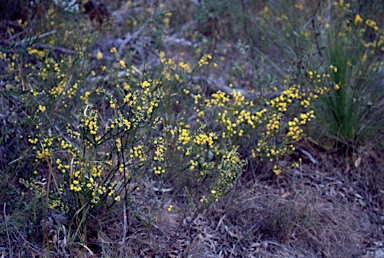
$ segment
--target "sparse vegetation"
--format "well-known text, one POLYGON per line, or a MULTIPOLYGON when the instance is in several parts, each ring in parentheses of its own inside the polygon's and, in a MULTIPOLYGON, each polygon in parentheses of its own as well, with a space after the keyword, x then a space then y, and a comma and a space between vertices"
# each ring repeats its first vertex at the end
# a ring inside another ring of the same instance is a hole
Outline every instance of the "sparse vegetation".
POLYGON ((7 257, 282 257, 344 257, 361 256, 380 248, 383 243, 384 173, 381 162, 383 147, 382 142, 384 24, 382 4, 370 0, 371 9, 355 1, 337 1, 333 3, 318 1, 171 1, 69 1, 7 2, 1 7, 0 42, 0 178, 0 198, 4 201, 0 224, 0 252, 7 257))

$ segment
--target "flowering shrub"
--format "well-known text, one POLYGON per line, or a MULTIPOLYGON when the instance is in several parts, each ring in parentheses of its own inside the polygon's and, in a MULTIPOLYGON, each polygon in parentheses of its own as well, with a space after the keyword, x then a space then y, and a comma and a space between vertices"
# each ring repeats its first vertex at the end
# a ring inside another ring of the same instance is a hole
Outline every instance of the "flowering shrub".
MULTIPOLYGON (((267 5, 260 11, 261 20, 258 27, 268 36, 262 36, 262 41, 272 41, 279 46, 279 55, 268 54, 272 61, 278 63, 283 61, 291 64, 292 76, 296 82, 307 88, 320 87, 329 92, 312 106, 316 110, 318 121, 321 125, 321 134, 316 131, 310 135, 321 145, 326 148, 330 146, 337 147, 343 146, 354 149, 358 142, 367 140, 374 135, 378 135, 381 129, 381 118, 379 114, 382 106, 379 101, 382 97, 382 73, 380 69, 382 62, 383 29, 379 27, 378 23, 369 17, 365 17, 358 11, 363 8, 355 3, 349 3, 342 1, 336 1, 330 5, 326 4, 306 7, 299 3, 289 8, 278 9, 267 5), (277 32, 272 34, 265 31, 271 29, 277 32), (297 15, 296 10, 301 12, 297 15), (324 140, 326 144, 321 144, 324 140)), ((273 67, 279 67, 276 63, 273 67)), ((280 8, 285 6, 279 4, 280 8)))
MULTIPOLYGON (((110 76, 114 79, 101 87, 89 83, 99 75, 93 70, 89 72, 90 76, 86 77, 82 74, 86 68, 78 63, 88 61, 81 52, 74 57, 80 61, 75 63, 72 56, 63 57, 60 63, 30 48, 25 58, 42 62, 38 74, 31 74, 36 82, 22 96, 32 124, 28 137, 29 146, 21 160, 34 156, 33 174, 29 177, 21 176, 20 182, 34 193, 36 198, 45 200, 43 210, 57 212, 70 219, 76 231, 72 237, 77 236, 80 231, 86 240, 89 215, 95 215, 101 209, 105 209, 122 200, 126 203, 132 203, 131 194, 138 189, 144 187, 141 180, 152 177, 165 181, 182 172, 190 183, 185 185, 190 193, 201 201, 201 207, 205 207, 220 197, 232 188, 245 163, 234 148, 219 142, 215 132, 206 127, 193 128, 184 122, 171 119, 179 115, 169 108, 167 96, 173 95, 172 88, 167 88, 168 82, 178 87, 192 72, 190 65, 182 61, 177 64, 170 58, 164 60, 164 54, 160 53, 160 60, 164 65, 159 71, 151 74, 143 73, 133 66, 129 67, 123 60, 118 60, 110 76), (206 186, 207 190, 197 192, 196 184, 206 186), (118 75, 123 71, 123 76, 118 75)), ((18 81, 21 75, 18 70, 12 68, 14 64, 5 54, 4 59, 9 62, 9 80, 18 81)), ((195 67, 208 66, 210 56, 205 54, 195 67)), ((18 55, 12 55, 12 59, 21 63, 18 55)), ((103 53, 98 53, 96 59, 103 60, 103 53)), ((8 90, 19 90, 12 85, 8 85, 8 90)), ((97 72, 103 73, 103 68, 97 72)))

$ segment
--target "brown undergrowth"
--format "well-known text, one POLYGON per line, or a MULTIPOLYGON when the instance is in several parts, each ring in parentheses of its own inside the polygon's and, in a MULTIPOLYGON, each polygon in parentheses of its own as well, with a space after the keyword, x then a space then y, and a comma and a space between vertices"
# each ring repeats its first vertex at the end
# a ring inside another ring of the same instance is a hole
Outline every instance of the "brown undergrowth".
MULTIPOLYGON (((144 182, 145 188, 135 193, 132 197, 138 206, 127 208, 122 204, 110 210, 101 212, 97 218, 91 218, 95 226, 90 234, 88 245, 92 249, 87 252, 88 257, 277 257, 374 257, 374 250, 380 248, 380 241, 383 231, 381 227, 383 216, 380 204, 380 188, 372 192, 369 182, 377 182, 368 171, 379 168, 379 161, 368 155, 368 151, 362 153, 361 161, 357 162, 359 156, 343 159, 333 154, 318 152, 304 144, 319 164, 313 164, 304 155, 300 167, 290 170, 279 176, 268 180, 260 179, 253 181, 238 180, 235 190, 206 210, 200 213, 188 205, 188 198, 184 198, 171 191, 165 191, 153 186, 153 182, 144 182), (169 209, 171 202, 173 207, 169 209)), ((29 257, 40 253, 40 257, 62 257, 64 250, 60 247, 65 239, 65 232, 56 224, 56 230, 52 231, 53 239, 57 239, 54 250, 48 251, 35 245, 24 237, 28 232, 19 231, 13 225, 16 220, 2 216, 4 229, 8 220, 13 222, 8 224, 8 237, 15 243, 14 248, 29 257)), ((83 257, 84 251, 80 244, 72 246, 71 257, 83 257)))
POLYGON ((186 203, 175 198, 171 193, 165 194, 153 193, 151 200, 144 200, 143 196, 151 193, 137 194, 136 198, 143 204, 139 213, 128 213, 129 221, 125 222, 122 210, 106 214, 103 224, 108 226, 100 229, 95 240, 103 250, 104 257, 117 257, 123 254, 127 257, 362 257, 369 254, 369 250, 377 248, 377 240, 380 234, 379 221, 374 221, 369 210, 370 205, 377 205, 376 200, 371 203, 361 195, 361 190, 358 184, 353 184, 348 172, 336 172, 343 169, 344 165, 336 166, 320 160, 322 166, 316 166, 303 162, 301 169, 292 170, 274 180, 250 182, 238 182, 235 191, 212 206, 204 212, 197 214, 192 210, 188 210, 186 203), (129 224, 128 233, 122 230, 124 223, 129 224), (168 208, 171 201, 174 207, 170 210, 168 208), (327 170, 331 165, 335 170, 327 170))

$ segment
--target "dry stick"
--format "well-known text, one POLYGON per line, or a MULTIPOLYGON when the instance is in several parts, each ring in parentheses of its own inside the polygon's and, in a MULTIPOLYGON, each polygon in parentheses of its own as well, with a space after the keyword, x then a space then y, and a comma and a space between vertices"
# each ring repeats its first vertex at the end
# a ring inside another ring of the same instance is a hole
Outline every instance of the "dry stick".
POLYGON ((295 147, 297 146, 294 147, 298 150, 310 160, 314 165, 318 165, 319 163, 309 152, 299 147, 295 147))
POLYGON ((169 46, 170 45, 178 45, 186 47, 193 47, 193 43, 192 42, 187 40, 183 38, 176 38, 173 36, 169 36, 162 39, 164 44, 169 46))
POLYGON ((10 254, 10 257, 13 257, 11 242, 8 228, 8 221, 6 213, 6 203, 5 201, 3 211, 4 215, 4 219, 5 223, 7 236, 8 240, 8 246, 10 254))
POLYGON ((326 252, 326 256, 328 257, 332 257, 331 256, 329 252, 329 250, 325 250, 328 248, 321 242, 323 241, 321 241, 313 234, 307 229, 300 225, 301 224, 295 223, 293 224, 298 227, 307 233, 307 237, 308 236, 317 243, 317 244, 325 249, 323 252, 323 253, 326 252))
MULTIPOLYGON (((52 35, 56 33, 56 30, 52 30, 54 31, 47 32, 35 37, 26 38, 20 41, 15 43, 12 43, 8 40, 13 39, 14 36, 21 34, 19 33, 4 41, 3 43, 8 46, 20 46, 25 44, 25 43, 33 41, 52 35)), ((47 44, 37 43, 36 42, 33 46, 38 49, 48 49, 53 51, 57 51, 65 54, 72 55, 78 54, 77 53, 77 51, 60 47, 55 46, 47 44)))
MULTIPOLYGON (((251 46, 253 38, 251 36, 249 32, 249 29, 247 25, 245 11, 245 5, 244 0, 241 0, 242 6, 243 23, 243 26, 248 39, 248 44, 251 46)), ((251 47, 250 47, 250 52, 251 58, 252 58, 256 57, 254 55, 253 47, 251 47)))
MULTIPOLYGON (((197 219, 201 213, 206 209, 204 208, 199 208, 201 209, 197 209, 196 213, 188 223, 187 218, 188 209, 185 209, 184 211, 183 218, 180 220, 179 225, 175 232, 173 237, 169 243, 168 246, 164 252, 168 252, 175 243, 178 238, 180 237, 180 233, 183 228, 188 229, 190 230, 192 225, 197 219), (186 225, 184 227, 183 224, 184 220, 186 221, 186 225)), ((208 205, 207 209, 209 207, 208 205)), ((189 192, 188 193, 189 195, 189 192)))
MULTIPOLYGON (((225 211, 227 211, 228 207, 230 204, 233 198, 236 188, 236 187, 238 180, 236 179, 235 183, 232 189, 228 191, 231 191, 231 194, 228 200, 226 205, 225 206, 225 211)), ((241 174, 240 172, 238 179, 241 175, 241 174)))
POLYGON ((24 45, 27 42, 31 42, 29 41, 35 40, 46 37, 51 35, 56 34, 56 30, 52 30, 54 31, 47 32, 35 37, 34 40, 33 37, 27 38, 15 43, 15 47, 16 46, 24 45))
POLYGON ((53 51, 57 51, 62 53, 70 55, 74 55, 77 54, 77 51, 69 49, 63 48, 64 47, 59 47, 47 44, 45 44, 37 43, 33 45, 33 46, 38 49, 49 49, 53 51))
POLYGON ((35 257, 33 251, 37 252, 35 253, 41 253, 39 252, 40 248, 39 247, 34 245, 26 239, 25 238, 23 235, 16 226, 12 223, 12 225, 14 229, 18 234, 19 236, 23 241, 23 246, 29 246, 27 247, 34 250, 30 250, 31 253, 33 257, 35 257))
POLYGON ((247 98, 248 98, 252 97, 250 92, 244 89, 235 89, 220 83, 220 82, 216 80, 211 77, 205 76, 193 76, 192 79, 195 80, 204 80, 207 84, 210 89, 215 90, 215 91, 220 90, 229 95, 234 91, 237 93, 239 93, 243 96, 247 98))
POLYGON ((145 24, 139 28, 134 34, 128 33, 125 35, 125 39, 123 41, 120 45, 118 49, 119 56, 122 56, 126 45, 138 37, 145 28, 147 24, 145 24))
POLYGON ((189 228, 197 217, 198 217, 199 213, 189 222, 188 221, 186 226, 183 226, 183 223, 185 219, 187 222, 187 209, 185 209, 184 214, 182 219, 180 220, 179 225, 175 232, 173 237, 169 243, 167 248, 164 251, 165 253, 169 251, 175 243, 176 241, 180 236, 178 234, 181 232, 182 228, 189 228))
MULTIPOLYGON (((124 247, 125 245, 125 240, 126 240, 128 223, 127 222, 127 209, 126 202, 124 202, 123 215, 124 219, 123 232, 123 237, 121 245, 121 247, 124 247)), ((121 258, 123 254, 123 250, 120 250, 120 256, 121 258)))
POLYGON ((24 30, 13 35, 6 40, 9 40, 7 41, 12 40, 25 33, 30 30, 32 26, 31 25, 29 26, 24 30))
POLYGON ((320 65, 322 65, 324 61, 323 55, 320 48, 318 40, 318 36, 316 34, 316 24, 315 20, 316 14, 319 10, 321 5, 321 0, 319 0, 319 1, 315 10, 314 11, 313 16, 311 20, 312 26, 312 28, 315 34, 314 33, 314 38, 317 50, 320 57, 321 63, 320 65))
POLYGON ((78 244, 87 250, 91 256, 92 256, 96 255, 91 251, 93 250, 89 250, 91 249, 84 244, 80 242, 76 243, 78 244))
POLYGON ((274 241, 272 241, 266 240, 268 241, 264 241, 264 243, 271 244, 279 247, 283 250, 290 255, 292 255, 293 257, 294 253, 282 245, 274 241))
MULTIPOLYGON (((127 193, 127 184, 129 183, 126 172, 127 174, 126 162, 124 153, 122 153, 122 161, 124 165, 124 169, 123 173, 124 179, 124 203, 123 208, 124 206, 123 215, 124 221, 123 236, 122 243, 120 246, 120 250, 119 257, 121 257, 122 258, 124 253, 123 248, 125 245, 125 241, 127 237, 128 229, 128 219, 127 212, 128 214, 127 207, 128 200, 127 193)), ((122 136, 121 135, 120 140, 122 140, 122 136)))

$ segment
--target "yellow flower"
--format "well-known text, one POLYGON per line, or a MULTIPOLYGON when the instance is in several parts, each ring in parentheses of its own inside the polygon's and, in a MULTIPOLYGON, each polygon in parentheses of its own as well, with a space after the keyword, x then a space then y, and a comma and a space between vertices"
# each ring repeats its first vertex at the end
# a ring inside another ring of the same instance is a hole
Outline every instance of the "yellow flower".
POLYGON ((357 14, 355 18, 354 23, 356 25, 361 22, 363 21, 363 20, 359 14, 357 14))
POLYGON ((367 53, 364 53, 363 57, 361 58, 361 62, 366 62, 367 60, 367 53))
POLYGON ((281 169, 279 168, 275 165, 274 164, 273 172, 277 175, 279 175, 281 173, 281 169))
POLYGON ((151 84, 147 81, 144 81, 142 84, 142 88, 145 89, 149 87, 150 87, 151 84))
POLYGON ((125 68, 126 67, 125 62, 124 60, 120 60, 119 63, 119 65, 123 68, 125 68))
POLYGON ((39 111, 43 112, 46 111, 46 107, 41 105, 39 105, 39 111))
POLYGON ((101 51, 98 51, 97 56, 96 54, 96 59, 99 60, 101 60, 103 57, 103 55, 101 51))

